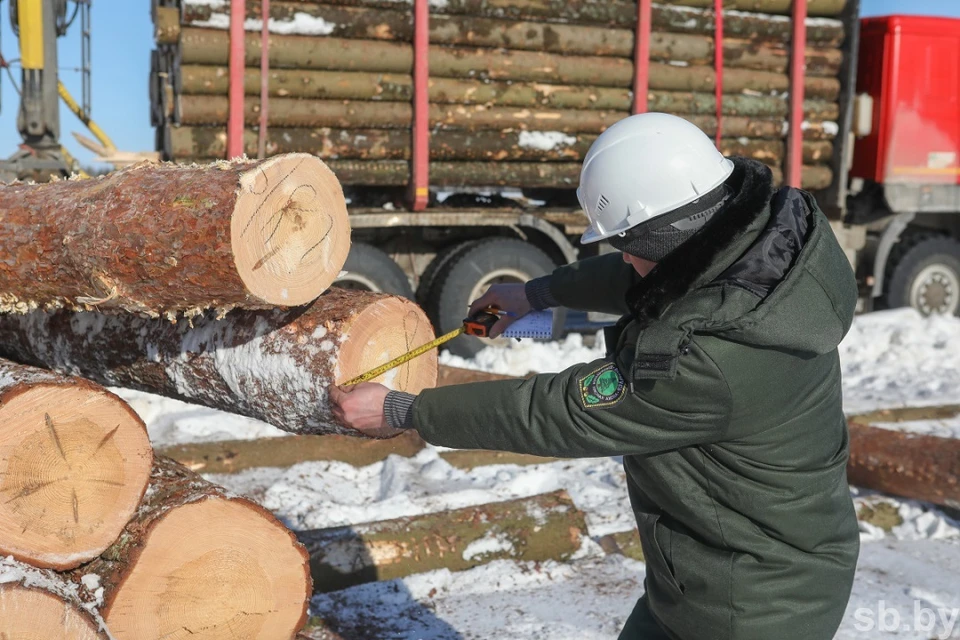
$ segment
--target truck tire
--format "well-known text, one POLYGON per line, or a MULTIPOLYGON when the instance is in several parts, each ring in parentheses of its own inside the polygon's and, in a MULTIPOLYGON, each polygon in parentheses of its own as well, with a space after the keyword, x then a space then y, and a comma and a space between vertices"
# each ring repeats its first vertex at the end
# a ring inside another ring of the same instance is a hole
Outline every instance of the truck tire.
POLYGON ((885 301, 888 308, 912 306, 924 315, 939 314, 960 315, 960 242, 948 236, 929 233, 912 233, 903 237, 894 247, 888 260, 885 301))
POLYGON ((353 243, 343 269, 347 273, 333 282, 336 287, 393 294, 413 300, 414 296, 412 288, 406 274, 386 253, 371 245, 363 243, 353 243))
POLYGON ((460 253, 474 245, 477 241, 469 241, 448 246, 440 250, 429 264, 420 277, 416 293, 416 300, 429 315, 436 315, 436 309, 431 310, 431 302, 436 299, 433 293, 439 275, 444 272, 452 260, 460 253))
MULTIPOLYGON (((477 298, 492 284, 513 282, 519 283, 551 273, 556 265, 544 252, 531 244, 517 239, 507 238, 494 238, 473 243, 453 255, 446 267, 436 277, 427 310, 435 309, 435 317, 431 318, 440 334, 455 330, 461 325, 471 301, 477 298)), ((474 356, 484 348, 491 345, 490 341, 468 336, 462 336, 447 344, 452 354, 468 358, 474 356)))

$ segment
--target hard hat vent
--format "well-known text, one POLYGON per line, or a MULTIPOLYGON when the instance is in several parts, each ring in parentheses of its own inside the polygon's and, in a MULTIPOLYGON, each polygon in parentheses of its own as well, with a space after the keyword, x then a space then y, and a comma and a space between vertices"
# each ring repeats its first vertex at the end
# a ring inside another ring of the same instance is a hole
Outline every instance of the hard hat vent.
POLYGON ((603 211, 605 207, 609 204, 609 200, 605 196, 601 194, 599 197, 597 205, 597 211, 599 212, 603 211))

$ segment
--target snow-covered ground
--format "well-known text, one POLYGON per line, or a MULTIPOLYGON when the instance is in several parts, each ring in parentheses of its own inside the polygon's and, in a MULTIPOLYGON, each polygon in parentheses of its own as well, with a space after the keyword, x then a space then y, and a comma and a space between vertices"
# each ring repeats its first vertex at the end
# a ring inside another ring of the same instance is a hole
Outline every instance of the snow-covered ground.
MULTIPOLYGON (((366 638, 452 638, 581 639, 614 638, 642 589, 644 565, 620 556, 604 556, 593 538, 633 528, 620 460, 613 458, 556 462, 534 466, 496 465, 466 471, 453 467, 441 457, 442 450, 430 446, 412 458, 393 457, 361 469, 339 462, 308 462, 286 469, 254 469, 235 475, 209 476, 214 481, 256 498, 295 530, 365 522, 527 496, 563 488, 586 514, 590 538, 574 562, 529 564, 501 560, 460 574, 438 571, 314 597, 313 612, 335 622, 348 638, 350 629, 366 629, 366 638)), ((880 514, 861 522, 862 547, 859 571, 848 611, 837 638, 960 638, 960 523, 929 505, 853 490, 860 511, 880 514)), ((849 415, 884 408, 960 403, 960 320, 952 318, 925 319, 908 309, 859 316, 841 348, 845 409, 849 415)), ((155 444, 283 434, 262 423, 143 394, 118 390, 145 418, 155 444)), ((470 362, 444 355, 443 363, 520 376, 532 370, 553 371, 602 355, 602 343, 588 348, 579 334, 548 344, 525 341, 501 350, 487 350, 470 362)), ((960 419, 884 424, 889 428, 960 438, 960 419)))

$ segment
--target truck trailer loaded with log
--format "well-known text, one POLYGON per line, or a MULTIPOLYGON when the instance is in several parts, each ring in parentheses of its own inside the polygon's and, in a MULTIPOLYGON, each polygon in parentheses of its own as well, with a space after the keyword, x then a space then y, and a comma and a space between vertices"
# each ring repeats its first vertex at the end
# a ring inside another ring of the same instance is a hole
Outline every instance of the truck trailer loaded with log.
MULTIPOLYGON (((752 157, 770 166, 777 181, 813 191, 858 274, 864 308, 913 305, 924 313, 960 313, 960 226, 954 213, 960 212, 959 20, 898 17, 859 20, 859 0, 725 0, 718 15, 713 0, 584 2, 455 0, 421 5, 421 0, 246 0, 243 27, 231 29, 231 0, 153 0, 156 41, 150 87, 158 150, 165 159, 186 163, 236 157, 308 152, 323 159, 344 185, 354 242, 338 286, 406 295, 423 305, 440 334, 456 327, 468 302, 493 283, 524 281, 597 250, 578 246, 586 224, 574 195, 582 158, 599 132, 633 112, 658 111, 684 116, 714 138, 724 154, 752 157)), ((461 337, 449 348, 470 356, 482 346, 475 338, 461 337)))

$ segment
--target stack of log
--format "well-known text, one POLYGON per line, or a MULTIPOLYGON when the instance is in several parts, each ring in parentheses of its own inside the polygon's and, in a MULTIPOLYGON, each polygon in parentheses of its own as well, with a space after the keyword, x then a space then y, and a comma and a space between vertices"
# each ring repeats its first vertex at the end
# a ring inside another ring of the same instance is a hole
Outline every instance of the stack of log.
MULTIPOLYGON (((430 184, 444 187, 473 186, 576 187, 580 161, 598 133, 629 114, 633 102, 635 2, 450 0, 430 5, 430 184)), ((410 176, 412 102, 412 0, 273 0, 270 4, 268 153, 307 152, 324 157, 345 185, 406 185, 410 176)), ((648 109, 685 116, 713 137, 720 132, 723 153, 752 157, 768 164, 781 179, 787 129, 791 25, 789 0, 737 0, 725 2, 722 119, 716 118, 713 3, 707 0, 677 0, 653 5, 648 109)), ((178 0, 179 4, 155 10, 157 49, 177 51, 164 97, 166 114, 158 137, 168 157, 180 161, 225 157, 228 102, 229 0, 178 0)), ((810 1, 807 29, 803 183, 808 189, 826 188, 832 181, 833 142, 838 130, 843 24, 837 19, 847 0, 810 1)), ((245 102, 247 128, 243 146, 248 155, 256 155, 260 106, 261 2, 247 0, 245 102)))
MULTIPOLYGON (((210 166, 140 165, 97 179, 64 181, 41 185, 14 184, 0 189, 0 256, 0 559, 0 637, 126 639, 199 637, 291 638, 305 622, 311 587, 309 554, 293 533, 255 503, 229 494, 168 457, 154 454, 143 422, 124 402, 100 384, 140 389, 255 417, 297 434, 345 433, 329 411, 326 390, 434 337, 423 311, 405 299, 361 292, 325 291, 342 269, 351 240, 341 184, 318 158, 300 153, 257 162, 218 163, 210 166)), ((417 359, 380 379, 393 388, 415 392, 436 383, 436 355, 417 359)))

